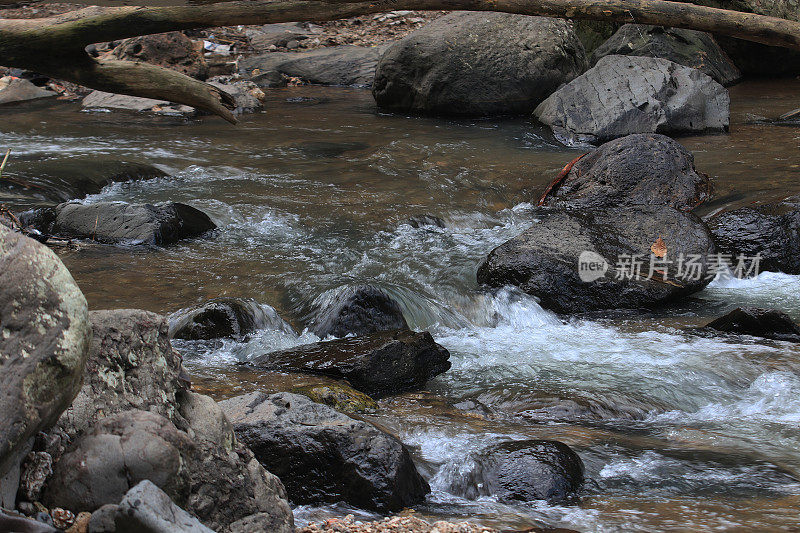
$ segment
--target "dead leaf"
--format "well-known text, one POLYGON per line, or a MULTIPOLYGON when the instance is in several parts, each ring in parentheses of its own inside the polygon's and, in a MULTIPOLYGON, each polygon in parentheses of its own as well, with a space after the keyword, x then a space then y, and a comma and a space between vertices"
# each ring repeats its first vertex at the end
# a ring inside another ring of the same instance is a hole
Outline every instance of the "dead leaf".
POLYGON ((659 236, 656 240, 651 246, 651 250, 654 255, 659 258, 664 258, 667 253, 667 248, 661 236, 659 236))

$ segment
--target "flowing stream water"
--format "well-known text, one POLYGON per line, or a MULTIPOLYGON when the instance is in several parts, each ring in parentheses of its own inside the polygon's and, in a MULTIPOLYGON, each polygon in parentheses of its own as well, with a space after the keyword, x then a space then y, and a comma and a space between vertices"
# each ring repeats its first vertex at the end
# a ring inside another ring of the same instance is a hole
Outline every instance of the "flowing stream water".
MULTIPOLYGON (((58 251, 94 309, 139 308, 165 313, 219 296, 248 297, 273 306, 296 326, 307 312, 339 286, 362 281, 380 285, 400 301, 412 328, 429 330, 451 353, 452 370, 430 381, 426 390, 382 400, 378 411, 365 417, 395 432, 409 447, 433 491, 416 512, 429 517, 463 517, 497 527, 549 526, 591 531, 797 530, 800 517, 800 345, 746 337, 701 335, 691 329, 741 304, 780 308, 800 320, 800 277, 768 272, 749 280, 719 279, 691 300, 651 313, 564 319, 542 309, 533 298, 509 289, 488 292, 478 288, 474 272, 486 253, 533 223, 529 208, 560 168, 582 151, 561 146, 541 127, 522 119, 470 120, 425 119, 379 113, 368 91, 301 87, 270 91, 267 113, 243 117, 237 128, 215 119, 189 122, 78 111, 77 105, 51 102, 0 111, 0 148, 13 150, 7 172, 35 175, 38 169, 109 160, 152 163, 167 171, 171 177, 109 186, 84 201, 121 200, 133 202, 182 201, 206 211, 220 227, 208 236, 163 248, 130 248, 92 245, 58 251), (459 480, 470 467, 470 454, 493 442, 524 438, 553 438, 571 445, 585 462, 588 481, 579 501, 558 506, 542 502, 509 506, 490 499, 465 500, 459 480), (443 217, 447 228, 414 228, 402 221, 420 213, 443 217)), ((697 167, 713 177, 717 195, 700 213, 800 193, 800 127, 772 125, 767 120, 800 106, 800 80, 746 83, 732 89, 731 134, 678 139, 695 154, 697 167)), ((253 390, 281 390, 304 377, 244 370, 234 363, 265 352, 317 340, 314 335, 262 331, 245 342, 177 343, 197 388, 219 399, 253 390)), ((349 512, 368 518, 367 512, 336 505, 295 508, 297 523, 349 512)))

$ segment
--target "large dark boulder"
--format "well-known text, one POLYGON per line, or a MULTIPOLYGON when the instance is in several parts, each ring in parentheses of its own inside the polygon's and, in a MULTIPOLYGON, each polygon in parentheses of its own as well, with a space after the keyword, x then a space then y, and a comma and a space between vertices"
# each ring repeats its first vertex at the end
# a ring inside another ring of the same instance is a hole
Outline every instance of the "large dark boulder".
POLYGON ((458 115, 475 116, 505 114, 528 114, 558 87, 582 73, 587 67, 586 55, 569 22, 555 19, 500 13, 455 12, 439 18, 390 46, 381 58, 375 74, 373 93, 378 106, 388 110, 436 115, 458 115))
POLYGON ((592 53, 590 62, 594 64, 602 57, 610 55, 622 55, 652 57, 666 59, 682 65, 700 70, 724 86, 732 85, 741 79, 741 74, 731 60, 719 46, 712 35, 704 32, 686 29, 634 24, 625 24, 612 36, 592 53))
POLYGON ((45 246, 0 224, 0 269, 3 281, 0 288, 0 505, 12 506, 17 487, 19 462, 29 449, 32 437, 53 425, 80 390, 91 337, 86 300, 70 274, 56 255, 45 246), (2 479, 12 470, 18 473, 8 478, 9 487, 2 479))
POLYGON ((75 202, 67 202, 50 209, 38 210, 20 217, 22 221, 36 225, 46 221, 46 225, 35 228, 45 234, 68 238, 90 239, 100 243, 134 245, 146 244, 153 245, 168 245, 183 239, 198 236, 216 227, 209 217, 200 210, 182 203, 168 202, 156 204, 130 204, 122 202, 100 202, 87 204, 75 202))
POLYGON ((572 167, 563 179, 548 192, 543 205, 589 208, 642 205, 668 205, 680 210, 691 210, 712 197, 709 176, 696 172, 693 155, 686 148, 668 137, 657 134, 633 134, 606 143, 581 157, 572 167))
POLYGON ((584 478, 584 465, 579 456, 566 445, 558 441, 538 440, 509 441, 489 448, 469 458, 473 468, 459 470, 453 477, 451 483, 451 491, 471 499, 475 499, 482 496, 492 496, 503 502, 546 500, 553 503, 561 502, 575 496, 583 484, 584 478))
POLYGON ((304 396, 287 393, 269 395, 255 392, 221 402, 221 407, 233 424, 237 437, 250 447, 263 465, 284 480, 290 499, 299 504, 344 501, 361 508, 385 512, 403 509, 421 501, 431 489, 416 470, 408 451, 397 438, 366 422, 355 420, 325 405, 315 403, 304 396))
POLYGON ((800 326, 784 312, 778 310, 747 307, 739 307, 727 314, 710 322, 706 327, 717 331, 729 333, 781 340, 800 341, 800 326))
POLYGON ((87 360, 83 385, 69 409, 60 418, 58 424, 70 438, 75 438, 90 428, 101 419, 116 413, 136 409, 146 410, 166 417, 174 422, 179 419, 177 395, 187 387, 179 354, 171 347, 166 318, 151 312, 140 310, 107 310, 89 312, 93 337, 87 360))
POLYGON ((374 77, 375 69, 384 47, 337 46, 317 49, 306 52, 274 52, 242 59, 239 63, 240 73, 262 87, 276 87, 285 86, 288 78, 298 78, 310 84, 336 86, 371 86, 374 77))
POLYGON ((759 266, 760 271, 776 271, 791 274, 800 274, 800 196, 780 202, 755 205, 729 211, 724 211, 707 220, 717 245, 723 253, 730 254, 734 260, 741 255, 750 258, 760 255, 759 266))
POLYGON ((420 388, 431 378, 448 370, 451 365, 448 351, 436 343, 428 332, 419 333, 408 330, 399 330, 305 345, 282 351, 267 353, 254 359, 250 362, 257 367, 268 369, 282 369, 329 376, 349 381, 354 388, 374 397, 380 397, 420 388))
POLYGON ((543 123, 551 127, 556 136, 568 143, 600 143, 633 133, 696 133, 727 130, 729 123, 729 96, 726 89, 702 72, 664 59, 615 55, 602 57, 595 66, 552 94, 534 110, 533 115, 543 123))
POLYGON ((398 302, 381 289, 370 285, 347 286, 330 295, 321 302, 309 321, 309 329, 319 337, 324 339, 329 336, 342 337, 349 335, 359 336, 371 333, 401 329, 407 329, 408 325, 398 302))
POLYGON ((123 40, 112 52, 113 56, 119 59, 135 61, 141 61, 169 68, 198 79, 207 79, 209 70, 200 47, 196 46, 189 38, 179 32, 170 32, 159 34, 147 35, 123 40))
POLYGON ((214 299, 197 306, 177 311, 169 316, 170 334, 172 338, 188 340, 207 340, 221 338, 242 339, 247 335, 261 329, 272 329, 282 331, 286 333, 295 333, 290 325, 280 317, 273 308, 259 303, 252 299, 226 298, 214 299))
POLYGON ((665 206, 640 206, 627 208, 599 209, 538 208, 534 214, 538 222, 518 236, 495 248, 478 269, 477 282, 493 287, 516 286, 539 299, 542 306, 560 313, 570 313, 609 309, 650 307, 694 293, 704 288, 714 278, 708 265, 715 248, 708 228, 694 215, 665 206), (679 271, 681 257, 685 260, 684 269, 693 258, 696 270, 679 271), (637 273, 633 265, 635 255, 641 263, 641 271, 637 273), (655 268, 649 277, 651 261, 655 268))
POLYGON ((227 421, 213 400, 208 399, 201 409, 192 409, 184 414, 202 414, 205 419, 189 419, 190 426, 201 430, 181 431, 167 419, 157 414, 139 410, 126 411, 104 418, 75 442, 71 448, 54 466, 54 472, 45 489, 43 501, 50 507, 62 507, 73 511, 86 510, 92 511, 109 504, 118 504, 131 489, 144 480, 149 480, 168 495, 171 500, 197 517, 208 527, 221 530, 233 522, 257 513, 269 513, 274 519, 276 533, 293 533, 293 520, 282 483, 261 466, 249 450, 234 438, 229 423, 209 424, 209 419, 227 421), (208 413, 212 407, 217 413, 208 413))

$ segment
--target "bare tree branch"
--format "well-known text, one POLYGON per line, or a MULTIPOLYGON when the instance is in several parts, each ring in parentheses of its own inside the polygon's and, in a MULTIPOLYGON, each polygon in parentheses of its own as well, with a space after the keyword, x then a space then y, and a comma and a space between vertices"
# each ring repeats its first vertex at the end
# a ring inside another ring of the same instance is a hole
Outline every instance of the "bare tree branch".
POLYGON ((452 10, 495 11, 562 18, 630 22, 694 29, 780 47, 800 50, 800 22, 665 0, 380 0, 373 2, 358 0, 238 0, 229 2, 158 7, 90 7, 50 18, 24 20, 0 19, 0 63, 36 71, 91 87, 125 94, 170 100, 200 108, 232 120, 228 108, 231 104, 218 90, 178 73, 142 64, 93 60, 84 53, 85 46, 92 43, 163 32, 245 24, 262 24, 297 21, 326 21, 394 10, 452 10))

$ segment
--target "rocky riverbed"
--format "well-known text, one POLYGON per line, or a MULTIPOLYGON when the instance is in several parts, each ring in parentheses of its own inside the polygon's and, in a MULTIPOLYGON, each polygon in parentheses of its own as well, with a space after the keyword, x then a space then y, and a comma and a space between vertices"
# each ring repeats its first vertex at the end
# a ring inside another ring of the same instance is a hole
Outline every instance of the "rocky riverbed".
POLYGON ((241 114, 236 128, 166 102, 142 102, 96 93, 82 103, 54 96, 66 86, 30 73, 10 72, 0 91, 28 91, 37 98, 1 108, 0 142, 12 152, 0 179, 0 261, 5 281, 0 288, 0 530, 95 532, 131 531, 428 532, 697 530, 794 527, 800 488, 797 421, 800 223, 798 79, 752 80, 712 37, 626 26, 593 54, 579 25, 533 17, 487 14, 393 13, 332 24, 236 28, 98 44, 89 53, 154 61, 215 82, 237 96, 241 114), (652 82, 624 84, 626 68, 652 82), (599 104, 591 122, 576 112, 599 104), (457 39, 463 47, 442 47, 442 38, 457 39), (606 82, 613 100, 596 97, 606 82))

